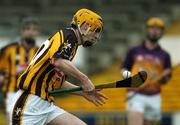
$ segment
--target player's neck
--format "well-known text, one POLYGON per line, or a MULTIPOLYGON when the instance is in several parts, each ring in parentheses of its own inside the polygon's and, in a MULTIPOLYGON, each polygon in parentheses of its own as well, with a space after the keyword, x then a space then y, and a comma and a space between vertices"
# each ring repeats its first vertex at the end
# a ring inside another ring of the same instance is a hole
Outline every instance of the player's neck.
POLYGON ((28 45, 26 42, 22 41, 21 44, 25 49, 25 50, 29 50, 32 46, 28 45))
POLYGON ((145 47, 150 50, 154 49, 158 46, 158 42, 152 42, 148 40, 146 40, 145 43, 145 47))

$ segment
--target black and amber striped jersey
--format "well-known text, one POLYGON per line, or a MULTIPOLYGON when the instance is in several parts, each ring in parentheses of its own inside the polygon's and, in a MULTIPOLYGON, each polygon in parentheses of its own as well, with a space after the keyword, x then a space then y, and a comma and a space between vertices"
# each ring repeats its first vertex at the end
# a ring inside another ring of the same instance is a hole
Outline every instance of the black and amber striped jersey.
POLYGON ((5 72, 5 81, 3 85, 3 91, 4 93, 11 92, 15 92, 17 89, 17 80, 18 78, 22 73, 28 65, 31 60, 35 54, 38 49, 36 46, 35 46, 28 50, 26 50, 24 46, 19 42, 14 42, 2 48, 0 54, 0 70, 5 72))
POLYGON ((64 74, 51 63, 52 59, 57 58, 61 58, 69 60, 73 59, 76 53, 78 46, 77 38, 73 30, 74 29, 69 28, 67 29, 61 30, 56 33, 42 44, 41 46, 25 71, 19 78, 18 81, 18 88, 30 92, 28 93, 34 94, 42 98, 43 99, 50 101, 49 102, 53 101, 53 97, 49 97, 47 93, 49 91, 55 90, 55 86, 59 86, 60 87, 65 80, 65 78, 64 74))

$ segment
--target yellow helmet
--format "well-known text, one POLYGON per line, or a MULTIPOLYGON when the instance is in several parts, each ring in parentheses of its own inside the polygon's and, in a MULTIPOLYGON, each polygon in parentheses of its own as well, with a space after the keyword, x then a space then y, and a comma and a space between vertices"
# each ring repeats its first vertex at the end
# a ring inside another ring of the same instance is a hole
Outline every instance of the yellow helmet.
POLYGON ((164 28, 164 21, 163 23, 162 19, 155 17, 151 17, 153 18, 149 18, 147 22, 147 27, 151 27, 156 26, 163 28, 164 28))
POLYGON ((103 28, 103 24, 101 16, 100 16, 94 12, 90 10, 84 8, 79 10, 75 13, 75 14, 72 20, 71 25, 74 25, 78 28, 80 28, 82 24, 86 23, 84 22, 88 23, 89 27, 88 31, 87 32, 90 30, 95 31, 101 31, 103 28))

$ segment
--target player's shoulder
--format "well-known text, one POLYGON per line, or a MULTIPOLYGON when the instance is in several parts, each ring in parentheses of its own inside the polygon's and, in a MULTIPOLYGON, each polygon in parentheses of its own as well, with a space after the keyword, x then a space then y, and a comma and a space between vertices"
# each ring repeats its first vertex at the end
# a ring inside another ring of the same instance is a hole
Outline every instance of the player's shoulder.
POLYGON ((77 41, 77 38, 72 28, 65 28, 63 29, 62 29, 64 37, 65 40, 70 39, 76 41, 77 41))
POLYGON ((10 49, 10 48, 18 46, 20 44, 17 42, 13 42, 9 44, 8 44, 1 48, 1 51, 4 51, 10 49))
POLYGON ((35 45, 32 49, 37 50, 39 49, 39 46, 35 45))
POLYGON ((13 42, 9 44, 8 44, 2 48, 7 48, 15 46, 18 46, 20 44, 17 42, 13 42))
POLYGON ((52 34, 48 39, 49 40, 57 38, 61 37, 60 36, 60 31, 57 31, 53 33, 52 34))
POLYGON ((160 48, 161 53, 165 55, 166 56, 170 56, 170 55, 168 51, 161 47, 160 48))
POLYGON ((141 44, 133 46, 129 49, 129 52, 134 52, 138 50, 141 50, 143 47, 143 45, 141 44))
POLYGON ((62 30, 64 34, 64 36, 74 36, 75 35, 73 30, 71 29, 73 28, 66 28, 62 29, 62 30))
POLYGON ((66 38, 68 36, 73 36, 74 34, 72 30, 73 29, 67 28, 63 28, 65 29, 60 29, 59 31, 55 31, 49 38, 50 39, 53 37, 62 37, 66 38))
POLYGON ((63 29, 62 29, 58 31, 57 31, 52 35, 48 38, 48 40, 53 41, 64 41, 62 42, 66 41, 73 42, 77 42, 77 38, 73 30, 71 29, 73 28, 65 28, 63 29))

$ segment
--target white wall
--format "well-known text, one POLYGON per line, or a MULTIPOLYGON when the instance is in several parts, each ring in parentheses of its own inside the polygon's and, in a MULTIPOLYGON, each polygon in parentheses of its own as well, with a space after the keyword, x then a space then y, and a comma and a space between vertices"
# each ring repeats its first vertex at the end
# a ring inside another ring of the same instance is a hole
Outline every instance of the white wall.
POLYGON ((161 39, 160 43, 162 47, 170 53, 171 57, 171 58, 173 65, 180 63, 180 36, 165 36, 161 39))

